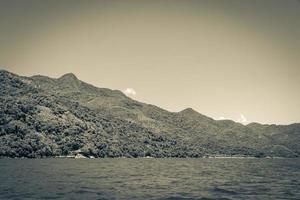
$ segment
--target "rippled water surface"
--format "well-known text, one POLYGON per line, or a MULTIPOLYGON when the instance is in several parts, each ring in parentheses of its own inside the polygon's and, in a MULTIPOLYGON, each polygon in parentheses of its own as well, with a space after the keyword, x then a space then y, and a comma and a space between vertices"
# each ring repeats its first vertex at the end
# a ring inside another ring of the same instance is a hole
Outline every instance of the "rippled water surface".
POLYGON ((300 199, 300 159, 203 159, 129 159, 119 158, 117 159, 0 159, 0 199, 300 199))

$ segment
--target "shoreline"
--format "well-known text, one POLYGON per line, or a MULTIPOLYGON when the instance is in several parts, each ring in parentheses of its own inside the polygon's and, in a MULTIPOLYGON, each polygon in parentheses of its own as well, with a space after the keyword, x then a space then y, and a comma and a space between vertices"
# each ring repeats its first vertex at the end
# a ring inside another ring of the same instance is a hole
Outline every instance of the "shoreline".
POLYGON ((96 157, 90 156, 92 157, 80 156, 79 157, 72 155, 66 155, 68 156, 63 156, 43 157, 38 157, 34 158, 24 157, 0 157, 0 161, 2 159, 299 159, 299 157, 262 157, 244 156, 213 156, 193 157, 148 157, 150 156, 144 157, 96 157))

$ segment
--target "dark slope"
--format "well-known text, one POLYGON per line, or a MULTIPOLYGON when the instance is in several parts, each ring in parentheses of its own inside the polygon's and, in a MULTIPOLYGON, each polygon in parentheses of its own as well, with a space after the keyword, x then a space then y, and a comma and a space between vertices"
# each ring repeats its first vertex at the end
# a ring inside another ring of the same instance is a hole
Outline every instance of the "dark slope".
POLYGON ((189 108, 177 113, 167 111, 155 106, 138 102, 129 98, 119 91, 96 87, 78 80, 74 74, 67 74, 57 79, 41 76, 21 77, 3 70, 0 73, 0 156, 21 157, 33 157, 67 155, 80 151, 84 154, 99 157, 133 156, 176 157, 197 157, 216 154, 258 156, 275 156, 294 157, 300 154, 299 138, 300 134, 300 124, 285 126, 250 124, 246 126, 229 120, 216 121, 189 108))

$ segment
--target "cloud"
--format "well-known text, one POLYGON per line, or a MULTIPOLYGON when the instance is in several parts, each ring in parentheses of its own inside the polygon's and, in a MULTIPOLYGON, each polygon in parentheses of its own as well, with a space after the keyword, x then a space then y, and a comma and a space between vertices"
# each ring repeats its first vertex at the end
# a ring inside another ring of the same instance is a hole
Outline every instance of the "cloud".
POLYGON ((249 123, 250 123, 247 119, 243 114, 240 114, 240 115, 237 120, 231 118, 225 117, 222 116, 217 119, 218 120, 231 120, 245 125, 249 123))
POLYGON ((136 91, 132 88, 125 88, 127 89, 123 90, 123 93, 128 96, 135 96, 136 95, 136 91))
POLYGON ((248 124, 249 122, 243 114, 240 114, 240 116, 237 120, 237 122, 244 124, 248 124))

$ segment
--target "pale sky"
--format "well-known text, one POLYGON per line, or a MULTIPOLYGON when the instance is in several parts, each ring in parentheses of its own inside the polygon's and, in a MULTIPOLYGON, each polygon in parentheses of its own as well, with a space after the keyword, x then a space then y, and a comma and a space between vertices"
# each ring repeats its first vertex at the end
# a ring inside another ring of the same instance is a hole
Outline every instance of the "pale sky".
POLYGON ((179 111, 187 107, 191 107, 201 113, 216 119, 228 118, 243 122, 252 122, 286 124, 300 121, 300 2, 296 0, 210 0, 203 1, 179 0, 96 1, 76 0, 0 0, 0 67, 20 75, 30 76, 38 74, 57 77, 69 72, 74 73, 78 78, 95 86, 121 90, 135 99, 144 102, 154 104, 170 111, 179 111))

